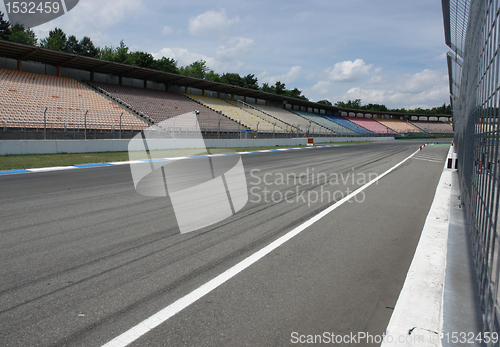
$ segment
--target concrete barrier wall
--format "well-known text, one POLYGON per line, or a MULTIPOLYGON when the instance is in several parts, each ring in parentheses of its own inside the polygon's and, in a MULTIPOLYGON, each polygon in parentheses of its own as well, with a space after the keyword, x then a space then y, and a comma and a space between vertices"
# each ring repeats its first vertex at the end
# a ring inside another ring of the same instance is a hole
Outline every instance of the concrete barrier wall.
MULTIPOLYGON (((65 153, 83 153, 106 152, 114 152, 127 151, 129 139, 107 139, 105 140, 0 140, 0 155, 50 154, 65 153)), ((213 148, 228 148, 251 147, 278 146, 305 146, 307 143, 307 138, 299 138, 297 139, 221 139, 205 140, 206 147, 213 148)), ((361 141, 380 141, 395 140, 391 137, 354 137, 352 138, 324 137, 314 139, 314 143, 327 143, 361 141)), ((188 147, 189 140, 175 140, 164 142, 166 140, 152 140, 156 143, 152 147, 159 149, 166 148, 184 148, 188 147)))

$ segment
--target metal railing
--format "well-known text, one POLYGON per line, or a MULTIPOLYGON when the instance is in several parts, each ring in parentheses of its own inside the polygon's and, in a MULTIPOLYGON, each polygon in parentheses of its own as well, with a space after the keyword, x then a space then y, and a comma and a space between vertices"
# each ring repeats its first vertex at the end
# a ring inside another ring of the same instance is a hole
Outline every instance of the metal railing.
MULTIPOLYGON (((454 4, 468 4, 468 1, 458 0, 451 1, 445 0, 443 4, 443 13, 445 17, 445 31, 450 28, 463 28, 464 22, 468 23, 463 50, 463 63, 461 81, 459 90, 451 90, 452 98, 458 97, 453 104, 453 113, 456 149, 458 156, 458 171, 462 193, 462 202, 466 211, 467 227, 472 243, 472 248, 479 287, 481 307, 485 332, 500 333, 499 266, 500 241, 498 219, 500 166, 499 148, 500 140, 498 126, 500 95, 500 68, 497 62, 500 57, 498 38, 498 26, 500 22, 499 0, 470 1, 470 8, 464 6, 461 13, 454 4), (457 15, 451 17, 449 6, 457 15)), ((458 37, 448 34, 447 42, 451 49, 457 52, 461 46, 462 36, 458 37)), ((458 87, 456 76, 450 76, 450 80, 458 87)), ((499 346, 490 342, 487 346, 499 346)))

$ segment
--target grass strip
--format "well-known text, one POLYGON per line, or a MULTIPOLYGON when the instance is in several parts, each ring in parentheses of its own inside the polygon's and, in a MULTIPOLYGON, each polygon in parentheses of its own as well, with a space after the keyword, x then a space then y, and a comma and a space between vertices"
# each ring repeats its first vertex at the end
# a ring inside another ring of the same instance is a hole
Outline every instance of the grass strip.
MULTIPOLYGON (((49 154, 27 155, 18 155, 0 156, 0 171, 37 168, 63 166, 70 166, 82 164, 87 164, 113 162, 125 161, 129 160, 128 152, 103 152, 101 153, 86 153, 64 154, 49 154)), ((304 147, 304 145, 296 145, 292 146, 277 146, 255 147, 223 148, 207 148, 208 154, 214 154, 236 152, 243 152, 272 149, 289 148, 304 147)), ((344 145, 368 143, 367 141, 357 141, 355 142, 320 143, 314 145, 344 145)))

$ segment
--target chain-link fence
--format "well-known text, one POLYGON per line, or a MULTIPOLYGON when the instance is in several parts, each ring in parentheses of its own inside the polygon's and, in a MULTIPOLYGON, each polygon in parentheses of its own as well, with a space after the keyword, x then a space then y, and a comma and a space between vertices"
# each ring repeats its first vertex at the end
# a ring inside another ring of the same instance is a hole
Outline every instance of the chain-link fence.
POLYGON ((458 156, 458 168, 463 202, 466 210, 468 230, 470 234, 480 292, 485 332, 500 333, 499 253, 500 249, 499 226, 497 222, 499 193, 499 145, 500 141, 498 129, 500 94, 499 63, 500 59, 499 42, 500 15, 499 10, 500 5, 498 0, 448 0, 443 2, 443 13, 445 17, 445 31, 448 37, 461 38, 465 42, 455 42, 447 40, 447 44, 454 50, 453 54, 459 58, 455 61, 462 67, 461 84, 453 79, 458 77, 450 75, 450 85, 455 85, 452 90, 455 139, 458 156), (456 34, 468 20, 466 36, 456 34), (449 32, 455 32, 453 37, 449 32), (460 90, 455 89, 459 84, 460 90))

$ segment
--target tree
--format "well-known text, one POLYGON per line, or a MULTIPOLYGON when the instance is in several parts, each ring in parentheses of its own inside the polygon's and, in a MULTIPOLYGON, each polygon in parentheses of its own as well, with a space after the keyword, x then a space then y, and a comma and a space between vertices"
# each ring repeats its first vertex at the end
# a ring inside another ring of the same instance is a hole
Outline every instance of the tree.
POLYGON ((201 60, 194 62, 188 66, 180 68, 180 72, 181 74, 186 76, 204 79, 207 72, 208 72, 208 68, 206 65, 206 61, 202 60, 201 60))
POLYGON ((63 30, 59 28, 55 28, 49 32, 49 36, 41 40, 40 43, 41 47, 58 51, 65 51, 66 47, 67 39, 66 35, 63 30))
POLYGON ((217 82, 221 82, 221 76, 217 73, 215 73, 212 69, 205 74, 205 79, 210 81, 217 82))
POLYGON ((339 107, 356 109, 360 109, 361 107, 361 99, 356 99, 354 100, 348 100, 347 102, 339 101, 335 103, 335 106, 339 107))
POLYGON ((81 50, 81 47, 77 39, 74 35, 72 35, 68 37, 67 42, 66 40, 65 52, 70 53, 76 54, 80 54, 81 50))
POLYGON ((162 71, 174 73, 179 73, 179 69, 177 67, 177 61, 174 61, 176 60, 169 58, 163 57, 160 59, 158 59, 154 61, 153 69, 154 68, 161 71, 162 71))
POLYGON ((80 50, 79 54, 83 56, 93 57, 97 57, 99 54, 99 50, 95 46, 90 38, 90 37, 85 36, 79 41, 78 46, 80 50))
POLYGON ((4 13, 0 11, 0 39, 8 40, 10 35, 9 26, 10 28, 10 22, 6 20, 3 19, 4 15, 4 13))
POLYGON ((237 86, 244 87, 245 85, 245 81, 239 74, 235 73, 224 73, 221 77, 221 82, 224 83, 237 86))
POLYGON ((244 87, 254 89, 259 89, 258 83, 258 79, 256 78, 254 74, 249 74, 243 77, 244 84, 244 87))
POLYGON ((284 95, 286 90, 285 84, 279 81, 276 81, 274 88, 275 93, 279 95, 284 95))
POLYGON ((302 93, 302 91, 297 88, 292 89, 294 90, 286 90, 285 93, 286 96, 294 98, 303 98, 302 93))
POLYGON ((35 33, 29 28, 27 29, 26 30, 22 24, 18 24, 16 23, 15 25, 10 27, 10 34, 8 39, 13 42, 35 46, 37 45, 37 39, 35 33))
POLYGON ((329 100, 325 99, 324 100, 320 100, 316 103, 325 104, 323 105, 333 106, 331 102, 329 100))
POLYGON ((129 64, 141 67, 148 68, 152 68, 155 64, 155 60, 153 56, 149 53, 144 52, 140 51, 136 51, 129 54, 127 60, 125 61, 129 64))
POLYGON ((260 89, 264 92, 271 93, 275 93, 275 91, 274 86, 269 86, 269 84, 267 83, 263 83, 262 87, 260 89))
POLYGON ((112 61, 115 53, 113 47, 104 46, 104 48, 98 48, 98 55, 97 57, 103 60, 112 61))
POLYGON ((381 104, 374 104, 370 103, 366 105, 361 107, 362 109, 376 111, 388 111, 388 109, 385 105, 381 104))
POLYGON ((129 49, 125 44, 123 40, 120 41, 120 46, 115 49, 114 48, 114 52, 112 60, 113 61, 121 63, 126 63, 129 53, 129 49))

